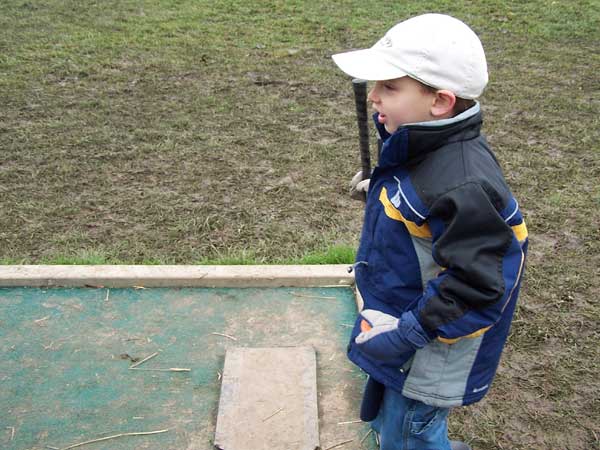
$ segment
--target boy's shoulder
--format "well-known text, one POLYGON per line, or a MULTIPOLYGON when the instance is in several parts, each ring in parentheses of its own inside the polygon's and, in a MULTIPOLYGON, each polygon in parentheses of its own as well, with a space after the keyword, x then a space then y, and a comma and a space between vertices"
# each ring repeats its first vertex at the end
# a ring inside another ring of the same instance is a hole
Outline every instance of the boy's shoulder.
POLYGON ((510 201, 512 195, 503 175, 502 170, 484 135, 479 135, 478 137, 464 141, 450 142, 435 151, 430 153, 418 164, 410 168, 410 181, 423 202, 428 208, 440 198, 451 191, 469 183, 479 184, 488 195, 496 208, 501 209, 510 201))

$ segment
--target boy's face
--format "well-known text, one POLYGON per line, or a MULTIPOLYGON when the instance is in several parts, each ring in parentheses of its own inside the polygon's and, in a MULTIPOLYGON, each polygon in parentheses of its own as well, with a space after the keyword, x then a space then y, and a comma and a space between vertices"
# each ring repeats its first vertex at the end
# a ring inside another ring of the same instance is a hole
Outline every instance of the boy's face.
POLYGON ((372 102, 372 106, 379 114, 379 122, 383 124, 389 133, 394 133, 400 126, 409 123, 435 120, 439 118, 431 114, 431 110, 435 100, 435 94, 426 90, 419 82, 406 76, 398 79, 380 81, 376 81, 368 96, 368 100, 372 102))

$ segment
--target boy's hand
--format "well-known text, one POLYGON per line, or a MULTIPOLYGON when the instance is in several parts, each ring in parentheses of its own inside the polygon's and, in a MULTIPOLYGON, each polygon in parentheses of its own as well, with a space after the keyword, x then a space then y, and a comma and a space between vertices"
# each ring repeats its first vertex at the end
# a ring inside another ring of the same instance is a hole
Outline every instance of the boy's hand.
POLYGON ((365 200, 369 187, 370 179, 362 180, 362 170, 355 174, 350 183, 350 192, 351 198, 358 200, 365 200))
POLYGON ((404 353, 411 352, 426 345, 430 340, 413 313, 410 311, 404 313, 399 319, 393 316, 374 310, 362 310, 361 315, 372 327, 370 330, 361 332, 355 339, 355 343, 358 345, 359 349, 372 358, 384 361, 395 359, 404 353))

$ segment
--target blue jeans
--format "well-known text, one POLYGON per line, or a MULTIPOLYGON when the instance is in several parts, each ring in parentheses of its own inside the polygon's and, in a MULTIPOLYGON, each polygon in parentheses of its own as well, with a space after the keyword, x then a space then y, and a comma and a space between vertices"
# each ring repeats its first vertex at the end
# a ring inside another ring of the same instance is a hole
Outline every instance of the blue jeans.
POLYGON ((447 419, 449 409, 429 406, 421 402, 407 398, 390 388, 386 388, 378 415, 371 424, 372 429, 379 433, 381 450, 450 450, 450 444, 448 436, 447 419))

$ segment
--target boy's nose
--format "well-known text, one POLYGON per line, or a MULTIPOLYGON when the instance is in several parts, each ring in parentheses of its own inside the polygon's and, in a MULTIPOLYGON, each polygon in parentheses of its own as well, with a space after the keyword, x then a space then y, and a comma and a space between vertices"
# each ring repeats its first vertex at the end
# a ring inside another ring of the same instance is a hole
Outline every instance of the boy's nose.
POLYGON ((376 86, 373 86, 371 90, 369 92, 367 98, 367 100, 371 102, 376 103, 379 101, 379 98, 376 93, 376 86))

